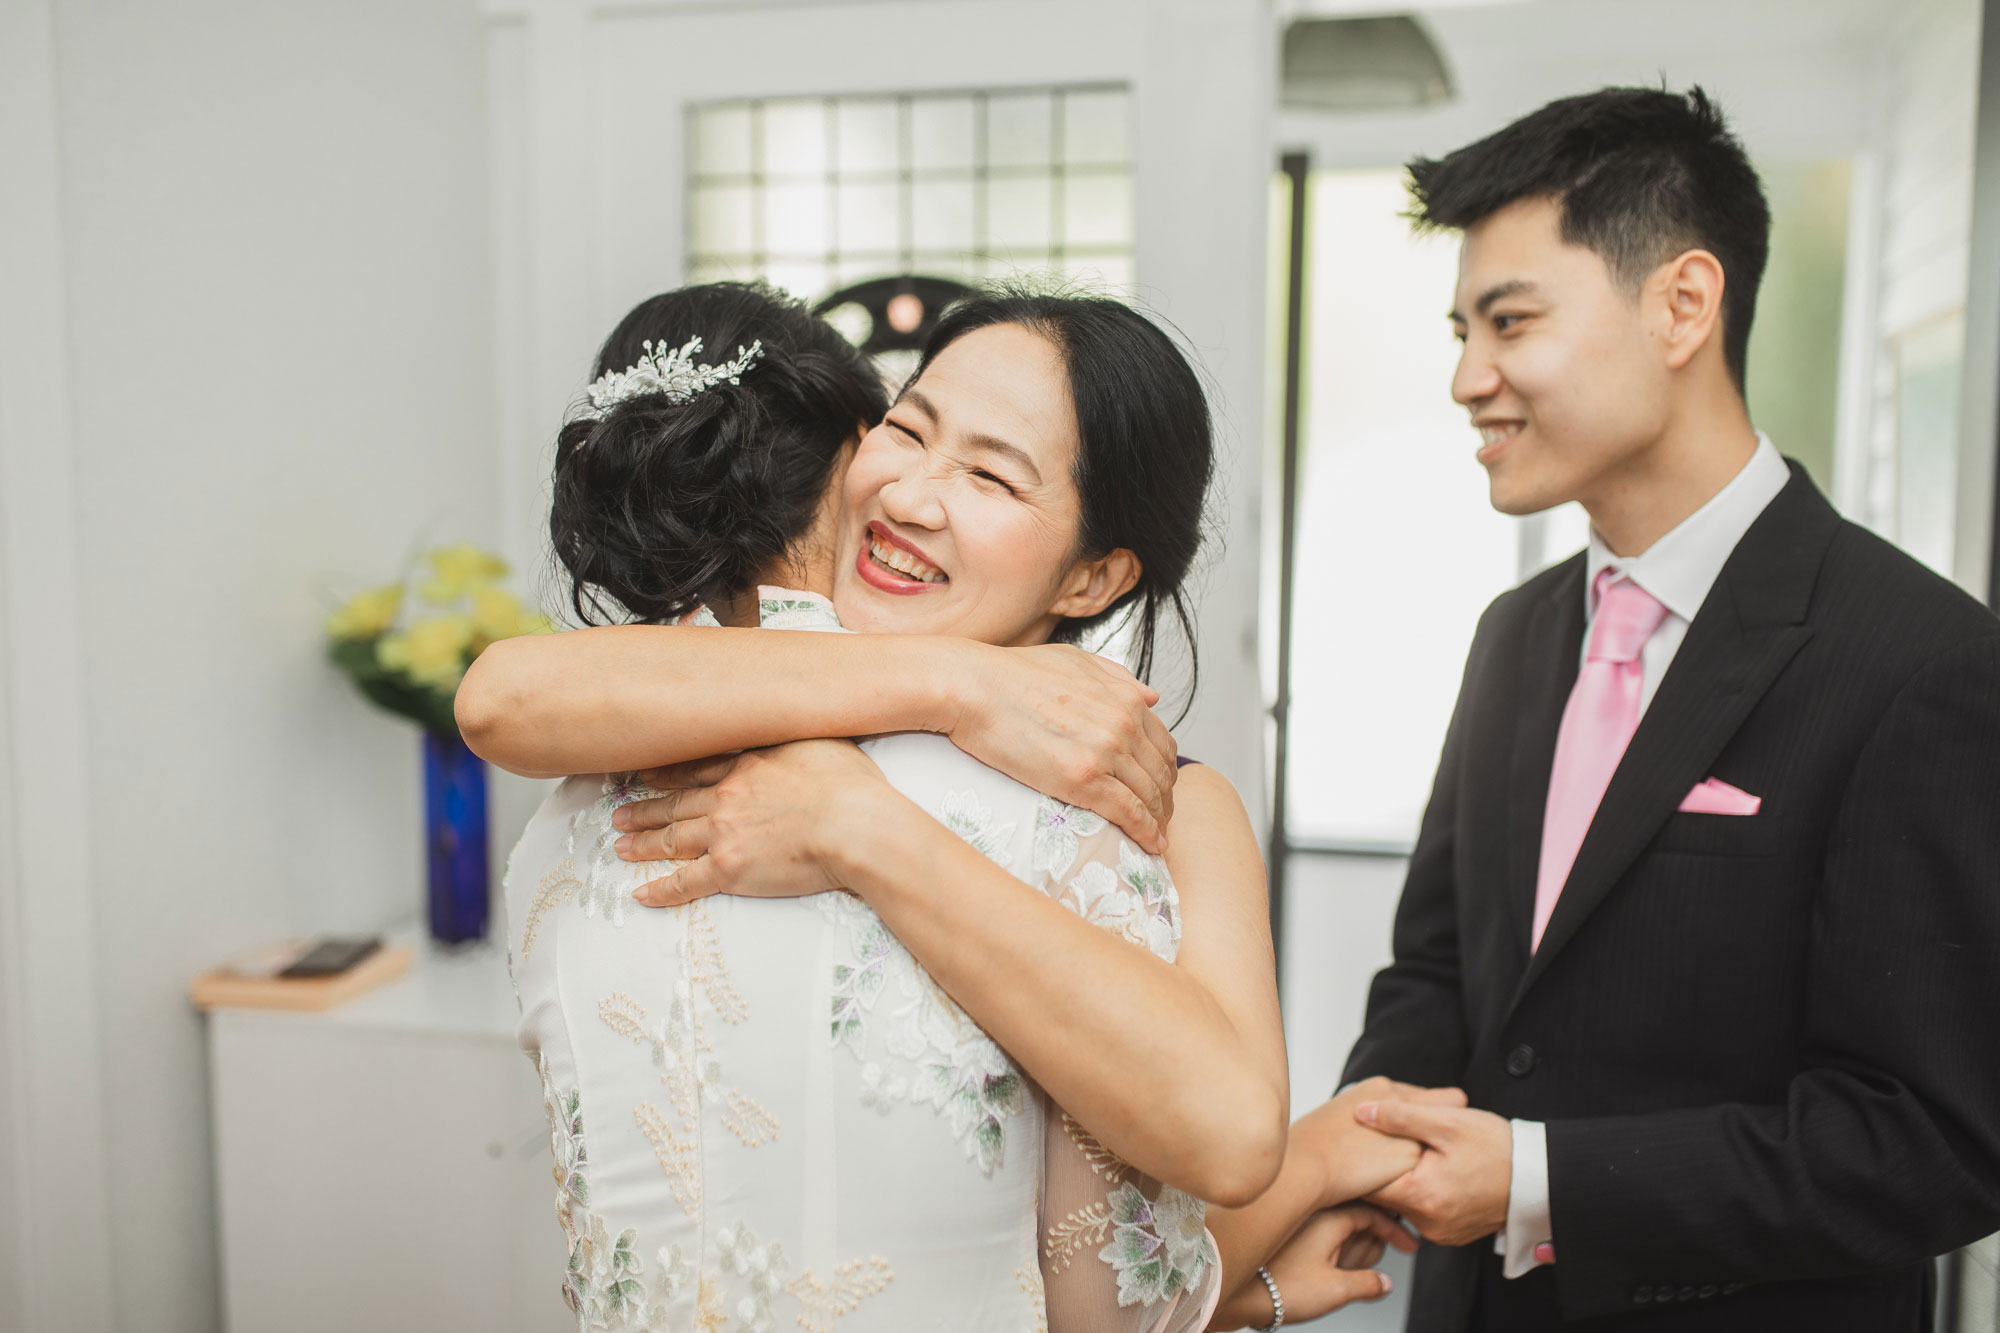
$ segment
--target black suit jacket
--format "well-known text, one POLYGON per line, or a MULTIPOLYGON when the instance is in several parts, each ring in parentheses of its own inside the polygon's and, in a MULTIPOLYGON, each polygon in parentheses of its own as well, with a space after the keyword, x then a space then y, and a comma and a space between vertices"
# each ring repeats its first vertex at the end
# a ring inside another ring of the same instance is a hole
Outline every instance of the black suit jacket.
POLYGON ((1490 1241, 1420 1253, 1408 1327, 1416 1333, 1549 1328, 1574 1319, 1644 1329, 1916 1331, 1932 1257, 2000 1228, 2000 622, 1961 591, 1834 512, 1795 464, 1791 481, 1746 533, 1690 627, 1598 809, 1538 951, 1529 950, 1539 844, 1560 715, 1579 669, 1585 602, 1581 555, 1500 597, 1481 619, 1396 918, 1393 964, 1377 976, 1346 1075, 1465 1087, 1474 1106, 1546 1124, 1556 1265, 1502 1283, 1490 1241), (1689 789, 1712 776, 1764 799, 1755 817, 1677 812, 1689 789))

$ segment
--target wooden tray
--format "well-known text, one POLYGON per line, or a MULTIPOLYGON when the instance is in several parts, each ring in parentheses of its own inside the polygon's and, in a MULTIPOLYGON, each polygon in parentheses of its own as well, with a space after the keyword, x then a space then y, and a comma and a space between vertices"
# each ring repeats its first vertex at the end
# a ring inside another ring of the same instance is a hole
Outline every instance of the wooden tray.
POLYGON ((311 1011, 325 1011, 405 974, 413 958, 408 946, 386 945, 350 969, 334 976, 303 978, 254 977, 219 969, 199 976, 190 985, 192 1002, 203 1011, 224 1007, 311 1011))

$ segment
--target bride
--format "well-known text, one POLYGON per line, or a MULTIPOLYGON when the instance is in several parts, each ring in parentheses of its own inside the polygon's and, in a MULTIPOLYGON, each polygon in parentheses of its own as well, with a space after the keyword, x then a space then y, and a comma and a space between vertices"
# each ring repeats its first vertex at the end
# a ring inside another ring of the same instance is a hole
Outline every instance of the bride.
MULTIPOLYGON (((965 748, 918 735, 786 746, 700 771, 679 801, 683 896, 706 874, 755 868, 774 903, 741 894, 639 913, 631 890, 673 868, 621 861, 627 803, 658 794, 628 776, 567 780, 531 822, 508 871, 510 937, 526 1042, 544 1073, 571 1251, 568 1292, 586 1327, 773 1327, 782 1307, 806 1327, 832 1329, 846 1313, 883 1327, 1035 1328, 1078 1329, 1202 1327, 1228 1283, 1197 1199, 1246 1204, 1271 1181, 1283 1150, 1284 1069, 1255 840, 1227 782, 1199 767, 1173 793, 1170 739, 1146 710, 1154 696, 1109 663, 1047 644, 1135 606, 1143 661, 1162 606, 1179 607, 1209 469, 1207 414, 1187 363, 1150 324, 1113 302, 1014 297, 977 299, 946 316, 911 386, 880 426, 881 403, 858 356, 801 310, 753 289, 721 286, 669 294, 635 310, 606 345, 591 403, 559 441, 554 533, 586 615, 614 603, 651 625, 581 631, 536 652, 488 653, 460 692, 461 720, 475 749, 518 771, 623 770, 801 737, 938 729, 965 748), (1103 808, 1153 843, 1173 829, 1166 866, 1091 812, 1038 796, 997 769, 1103 808), (731 786, 758 794, 754 828, 697 809, 731 786), (871 635, 736 635, 719 624, 835 630, 834 606, 871 635)), ((1403 1170, 1392 1149, 1353 1194, 1403 1170)))

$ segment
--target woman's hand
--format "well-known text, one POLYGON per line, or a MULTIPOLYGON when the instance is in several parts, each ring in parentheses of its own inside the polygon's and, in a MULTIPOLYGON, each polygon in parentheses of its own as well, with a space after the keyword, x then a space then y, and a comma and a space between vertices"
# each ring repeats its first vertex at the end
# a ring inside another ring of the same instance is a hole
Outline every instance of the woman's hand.
POLYGON ((1356 1109, 1366 1102, 1409 1101, 1431 1106, 1464 1107, 1466 1094, 1456 1088, 1426 1089, 1377 1077, 1361 1081, 1293 1123, 1288 1150, 1319 1164, 1323 1175, 1318 1198, 1324 1207, 1348 1203, 1374 1193, 1414 1169, 1422 1154, 1423 1144, 1374 1131, 1354 1121, 1356 1109))
POLYGON ((1177 749, 1164 723, 1151 711, 1160 696, 1119 664, 1069 645, 1045 645, 1025 648, 987 649, 966 655, 967 671, 954 687, 954 720, 945 733, 961 750, 1030 787, 1104 816, 1150 852, 1162 852, 1172 811, 1177 749))
POLYGON ((875 764, 854 743, 844 740, 808 740, 652 770, 642 776, 664 796, 623 806, 613 813, 614 825, 627 833, 618 840, 619 856, 631 861, 678 860, 685 863, 674 873, 641 886, 633 896, 646 906, 676 906, 717 892, 756 897, 795 897, 841 888, 828 866, 853 797, 874 789, 894 795, 875 764))
MULTIPOLYGON (((1417 1249, 1417 1239, 1385 1212, 1367 1205, 1355 1204, 1318 1212, 1264 1265, 1284 1301, 1286 1324, 1319 1318, 1354 1301, 1372 1301, 1388 1295, 1392 1288, 1389 1277, 1369 1267, 1389 1246, 1407 1253, 1417 1249)), ((1254 1275, 1219 1310, 1209 1326, 1213 1330, 1268 1326, 1276 1315, 1266 1286, 1254 1275)))

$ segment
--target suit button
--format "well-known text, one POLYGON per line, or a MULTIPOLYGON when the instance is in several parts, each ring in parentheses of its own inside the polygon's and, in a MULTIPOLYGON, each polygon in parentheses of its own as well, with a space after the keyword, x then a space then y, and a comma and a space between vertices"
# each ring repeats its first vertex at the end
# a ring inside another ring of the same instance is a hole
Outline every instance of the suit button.
POLYGON ((1678 1299, 1684 1301, 1694 1299, 1697 1293, 1697 1289, 1692 1286, 1682 1286, 1678 1293, 1678 1299))
POLYGON ((1719 1290, 1718 1286, 1711 1284, 1703 1286, 1698 1293, 1698 1297, 1703 1300, 1710 1299, 1717 1295, 1719 1290))
POLYGON ((1508 1054, 1505 1061, 1506 1073, 1517 1078, 1524 1078, 1533 1071, 1537 1063, 1537 1056, 1533 1048, 1524 1043, 1513 1048, 1508 1054))
POLYGON ((1733 1295, 1742 1290, 1744 1284, 1737 1282, 1730 1282, 1722 1286, 1720 1290, 1722 1295, 1733 1295))
POLYGON ((1649 1286, 1640 1286, 1634 1291, 1633 1299, 1635 1304, 1643 1304, 1651 1302, 1653 1298, 1653 1288, 1649 1286))

